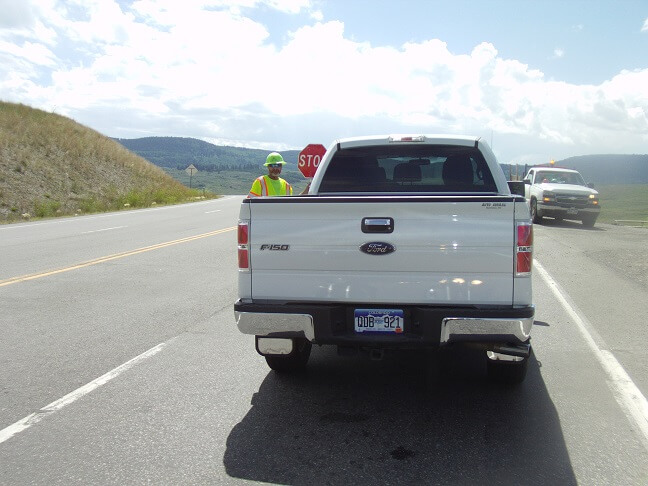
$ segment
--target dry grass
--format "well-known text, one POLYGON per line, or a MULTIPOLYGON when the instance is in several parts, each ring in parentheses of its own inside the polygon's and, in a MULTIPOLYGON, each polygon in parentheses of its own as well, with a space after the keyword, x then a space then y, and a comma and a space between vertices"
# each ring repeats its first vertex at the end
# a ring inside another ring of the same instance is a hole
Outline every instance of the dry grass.
POLYGON ((600 193, 601 209, 601 213, 598 219, 599 222, 605 222, 614 224, 618 220, 633 221, 637 222, 640 221, 644 222, 648 221, 648 184, 626 184, 624 185, 604 185, 595 187, 600 193))
POLYGON ((25 218, 27 213, 32 217, 44 217, 116 210, 127 204, 131 207, 145 207, 154 204, 169 204, 187 201, 202 194, 202 191, 191 190, 151 163, 127 150, 120 144, 68 118, 17 104, 0 102, 0 222, 8 222, 25 218))

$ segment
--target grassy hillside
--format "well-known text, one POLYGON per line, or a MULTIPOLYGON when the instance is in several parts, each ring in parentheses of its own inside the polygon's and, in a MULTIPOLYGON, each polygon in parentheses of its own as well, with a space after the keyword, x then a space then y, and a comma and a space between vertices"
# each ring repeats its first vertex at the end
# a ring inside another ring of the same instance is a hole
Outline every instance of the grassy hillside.
POLYGON ((602 222, 613 223, 618 220, 631 220, 648 222, 648 184, 626 184, 622 185, 611 185, 595 186, 600 195, 601 207, 601 212, 598 221, 602 222))
MULTIPOLYGON (((255 149, 227 146, 219 146, 198 139, 178 137, 146 137, 135 139, 114 139, 133 152, 161 167, 183 170, 191 164, 203 172, 208 172, 220 170, 233 171, 244 171, 255 170, 264 163, 269 150, 255 149)), ((299 151, 281 151, 286 162, 296 164, 299 151)))
POLYGON ((65 117, 17 104, 0 102, 0 223, 14 221, 20 219, 116 210, 126 206, 135 207, 182 202, 201 195, 202 191, 192 191, 148 161, 130 152, 119 143, 65 117))
POLYGON ((610 185, 619 184, 648 184, 648 155, 599 155, 588 155, 572 157, 556 162, 556 165, 572 168, 578 170, 583 176, 586 181, 598 184, 606 184, 610 185))
MULTIPOLYGON (((133 152, 152 162, 174 178, 188 186, 221 194, 247 194, 254 179, 262 174, 268 174, 263 165, 269 150, 227 146, 218 146, 198 139, 178 137, 145 137, 136 139, 114 139, 133 152), (199 170, 190 177, 185 170, 191 163, 199 170)), ((282 177, 293 185, 295 194, 301 192, 306 185, 306 181, 297 168, 298 150, 289 150, 280 152, 287 163, 282 172, 282 177)))
MULTIPOLYGON (((193 175, 191 182, 191 187, 221 194, 234 194, 243 195, 248 193, 255 178, 263 174, 267 174, 267 169, 262 166, 253 166, 247 170, 221 170, 212 172, 200 171, 193 175)), ((294 194, 299 194, 305 187, 307 182, 303 175, 296 168, 296 164, 285 165, 282 171, 281 177, 287 180, 293 187, 294 194)), ((170 175, 187 186, 190 184, 190 176, 183 170, 165 168, 164 170, 170 175)))

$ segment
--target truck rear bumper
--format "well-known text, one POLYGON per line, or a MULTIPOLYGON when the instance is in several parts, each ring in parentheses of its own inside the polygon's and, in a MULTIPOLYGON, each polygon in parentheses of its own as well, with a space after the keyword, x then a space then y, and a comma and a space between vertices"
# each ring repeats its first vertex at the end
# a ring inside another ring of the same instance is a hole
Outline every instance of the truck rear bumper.
MULTIPOLYGON (((399 334, 379 335, 370 335, 354 332, 353 308, 366 308, 368 305, 326 304, 246 303, 239 301, 235 305, 235 318, 240 332, 257 336, 274 337, 304 337, 317 344, 332 344, 352 346, 403 347, 438 346, 454 343, 502 343, 521 344, 529 341, 535 310, 534 306, 518 307, 491 307, 485 308, 463 307, 395 306, 404 310, 405 320, 404 332, 399 334)), ((374 309, 386 307, 373 305, 374 309)))

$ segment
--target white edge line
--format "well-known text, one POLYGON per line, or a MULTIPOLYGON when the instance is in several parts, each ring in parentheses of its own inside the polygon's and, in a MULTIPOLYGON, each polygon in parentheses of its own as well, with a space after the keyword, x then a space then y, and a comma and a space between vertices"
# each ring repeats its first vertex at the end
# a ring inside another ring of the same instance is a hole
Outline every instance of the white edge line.
POLYGON ((648 402, 644 396, 621 365, 610 351, 606 349, 600 349, 607 347, 599 336, 587 330, 592 327, 585 317, 580 315, 569 303, 557 283, 537 260, 534 260, 534 266, 537 270, 554 295, 559 301, 577 326, 587 344, 607 374, 607 383, 618 403, 631 423, 635 424, 641 433, 640 438, 648 451, 648 402), (601 346, 597 342, 591 334, 595 335, 601 346))
POLYGON ((123 364, 59 399, 42 408, 37 412, 29 415, 0 431, 0 444, 33 425, 39 422, 46 416, 58 411, 93 391, 144 360, 156 354, 166 346, 166 343, 161 343, 123 364))
POLYGON ((88 234, 100 232, 113 230, 118 229, 126 228, 128 226, 119 226, 115 227, 105 228, 102 229, 86 231, 81 233, 82 234, 88 234))

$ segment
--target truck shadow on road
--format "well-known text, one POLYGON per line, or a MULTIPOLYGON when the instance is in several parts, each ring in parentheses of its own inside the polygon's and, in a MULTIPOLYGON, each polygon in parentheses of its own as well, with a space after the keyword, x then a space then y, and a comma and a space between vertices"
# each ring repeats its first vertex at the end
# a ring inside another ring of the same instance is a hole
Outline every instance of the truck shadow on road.
POLYGON ((576 484, 557 413, 542 380, 539 364, 532 356, 526 381, 514 389, 487 381, 482 353, 474 350, 461 350, 444 360, 440 379, 424 353, 396 352, 379 361, 372 361, 363 356, 337 357, 333 347, 314 348, 307 371, 300 375, 286 376, 270 372, 252 398, 250 412, 230 431, 223 463, 230 477, 281 484, 471 484, 576 484))

